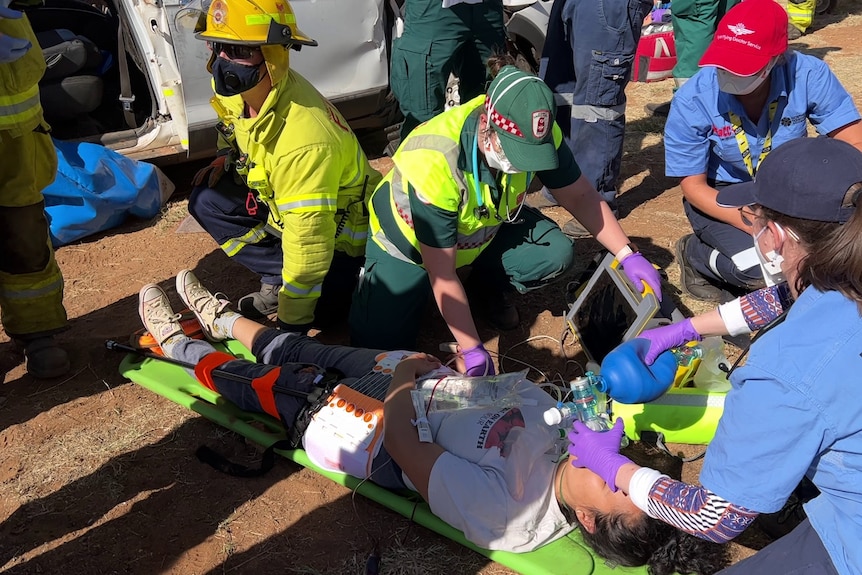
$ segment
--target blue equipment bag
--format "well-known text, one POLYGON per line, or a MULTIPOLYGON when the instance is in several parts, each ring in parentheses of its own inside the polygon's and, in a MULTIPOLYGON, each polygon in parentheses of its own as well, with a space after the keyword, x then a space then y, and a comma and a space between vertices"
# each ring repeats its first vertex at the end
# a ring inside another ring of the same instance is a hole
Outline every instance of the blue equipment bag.
POLYGON ((154 217, 173 191, 174 186, 156 166, 128 158, 101 145, 86 143, 66 142, 54 139, 58 157, 58 169, 55 181, 43 191, 50 228, 51 241, 55 248, 73 242, 90 235, 119 226, 130 216, 146 219, 154 217))

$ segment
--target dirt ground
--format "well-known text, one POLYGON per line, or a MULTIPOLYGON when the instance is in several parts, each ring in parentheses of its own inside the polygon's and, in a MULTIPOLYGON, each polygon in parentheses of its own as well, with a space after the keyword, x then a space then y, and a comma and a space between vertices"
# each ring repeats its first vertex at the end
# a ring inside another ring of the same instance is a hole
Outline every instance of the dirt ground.
MULTIPOLYGON (((56 381, 35 380, 24 372, 21 355, 0 332, 0 572, 19 574, 162 574, 270 573, 329 574, 365 573, 366 558, 377 547, 382 557, 381 573, 463 573, 500 574, 513 572, 426 530, 324 478, 283 459, 263 478, 239 479, 221 474, 195 460, 194 450, 203 443, 241 461, 254 461, 259 451, 233 434, 123 379, 116 371, 122 355, 104 349, 106 339, 124 341, 140 326, 136 308, 138 290, 147 282, 158 282, 173 294, 173 276, 182 268, 193 268, 205 284, 236 298, 256 288, 256 278, 223 255, 207 234, 176 231, 186 214, 187 183, 199 164, 167 168, 178 189, 160 216, 151 221, 134 221, 110 232, 58 250, 57 257, 66 279, 66 303, 72 327, 59 338, 72 355, 72 375, 56 381)), ((650 260, 667 270, 666 292, 686 314, 704 310, 704 306, 681 295, 672 246, 688 229, 676 183, 663 176, 662 121, 644 117, 643 104, 668 99, 671 83, 630 84, 628 124, 620 202, 622 225, 650 260)), ((503 369, 517 369, 520 361, 541 368, 549 377, 574 375, 578 370, 566 357, 582 360, 575 345, 559 346, 567 303, 561 289, 548 289, 520 298, 521 328, 501 334, 479 324, 490 349, 499 350, 503 369)), ((837 13, 818 18, 814 31, 795 44, 796 48, 825 58, 857 101, 862 93, 862 0, 840 0, 837 13)), ((421 347, 430 352, 451 339, 439 317, 431 314, 421 347)), ((598 248, 594 240, 577 241, 578 268, 571 273, 574 279, 598 248)), ((731 547, 735 559, 746 556, 762 544, 755 532, 731 547)), ((345 327, 317 336, 328 342, 346 343, 345 327)), ((388 160, 369 148, 379 170, 389 169, 388 160)), ((687 480, 697 481, 697 464, 688 464, 684 471, 687 480)), ((556 208, 545 211, 562 224, 567 217, 556 208)), ((671 446, 691 456, 700 447, 671 446)))

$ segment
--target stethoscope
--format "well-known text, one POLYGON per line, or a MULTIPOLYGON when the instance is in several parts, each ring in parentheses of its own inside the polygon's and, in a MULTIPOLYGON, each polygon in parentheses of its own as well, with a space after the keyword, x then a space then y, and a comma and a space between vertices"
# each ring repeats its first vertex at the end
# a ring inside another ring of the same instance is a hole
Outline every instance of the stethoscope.
MULTIPOLYGON (((486 218, 490 218, 490 211, 485 204, 481 189, 481 182, 479 178, 478 149, 478 128, 474 136, 474 140, 472 148, 472 173, 475 184, 475 194, 477 205, 473 212, 475 218, 479 219, 486 218)), ((504 221, 496 211, 494 215, 497 220, 502 223, 520 223, 518 217, 524 205, 527 195, 525 191, 514 216, 512 218, 508 205, 508 194, 503 190, 501 195, 506 195, 507 201, 507 216, 504 221)), ((526 176, 526 181, 529 182, 531 178, 531 174, 527 171, 526 176)))

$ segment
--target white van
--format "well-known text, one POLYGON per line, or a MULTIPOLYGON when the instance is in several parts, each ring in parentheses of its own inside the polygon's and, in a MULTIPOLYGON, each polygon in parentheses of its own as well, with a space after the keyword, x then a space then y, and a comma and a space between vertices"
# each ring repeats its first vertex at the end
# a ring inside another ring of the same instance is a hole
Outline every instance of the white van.
MULTIPOLYGON (((57 139, 95 142, 133 158, 165 162, 176 162, 210 156, 216 151, 215 113, 208 102, 212 96, 211 77, 205 68, 209 55, 205 42, 196 39, 188 29, 176 30, 174 17, 184 4, 183 0, 44 0, 43 4, 25 9, 44 50, 49 69, 40 85, 44 110, 57 139)), ((291 65, 333 102, 355 130, 387 128, 400 120, 397 105, 389 91, 389 52, 402 0, 290 0, 300 28, 320 44, 291 53, 291 65)), ((515 50, 527 55, 531 67, 541 49, 550 1, 504 0, 509 14, 510 39, 515 50)))
MULTIPOLYGON (((183 4, 177 0, 45 0, 45 4, 25 9, 45 53, 48 69, 40 87, 46 116, 58 138, 91 141, 138 159, 180 161, 213 155, 215 148, 215 114, 208 102, 212 96, 211 76, 205 68, 209 55, 205 42, 195 39, 191 31, 175 29, 174 16, 183 4)), ((293 0, 291 4, 302 29, 320 44, 291 53, 291 66, 309 79, 327 97, 338 106, 355 129, 384 127, 397 121, 397 106, 388 93, 388 56, 394 18, 386 0, 293 0)))

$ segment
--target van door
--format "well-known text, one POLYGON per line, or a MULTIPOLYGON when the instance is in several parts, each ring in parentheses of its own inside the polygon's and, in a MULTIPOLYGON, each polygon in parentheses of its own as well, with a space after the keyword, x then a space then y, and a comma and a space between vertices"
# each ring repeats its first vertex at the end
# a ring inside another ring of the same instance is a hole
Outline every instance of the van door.
MULTIPOLYGON (((389 27, 384 0, 293 0, 291 4, 300 28, 319 43, 317 47, 304 47, 300 52, 291 52, 291 68, 303 75, 324 95, 341 108, 350 123, 363 114, 363 110, 350 108, 357 102, 371 99, 383 101, 388 91, 388 52, 387 39, 389 27)), ((210 54, 205 42, 195 39, 191 31, 182 28, 177 30, 174 17, 184 4, 178 0, 166 0, 164 4, 171 27, 171 34, 182 80, 182 94, 188 126, 189 155, 193 158, 215 154, 215 114, 209 103, 212 94, 211 76, 205 68, 210 54)))

